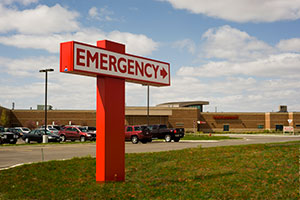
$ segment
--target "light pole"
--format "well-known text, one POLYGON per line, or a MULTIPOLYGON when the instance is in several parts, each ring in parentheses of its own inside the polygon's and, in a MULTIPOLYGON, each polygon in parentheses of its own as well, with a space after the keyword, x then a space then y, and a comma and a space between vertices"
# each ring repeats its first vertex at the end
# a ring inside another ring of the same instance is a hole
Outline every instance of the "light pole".
POLYGON ((149 85, 143 84, 143 86, 147 86, 147 125, 149 128, 149 85))
POLYGON ((45 124, 44 122, 45 127, 44 132, 45 130, 45 136, 47 132, 47 88, 48 76, 48 72, 52 72, 55 70, 53 69, 49 68, 51 69, 47 69, 39 70, 39 72, 45 72, 45 124))
POLYGON ((149 85, 147 85, 147 125, 149 128, 149 85))

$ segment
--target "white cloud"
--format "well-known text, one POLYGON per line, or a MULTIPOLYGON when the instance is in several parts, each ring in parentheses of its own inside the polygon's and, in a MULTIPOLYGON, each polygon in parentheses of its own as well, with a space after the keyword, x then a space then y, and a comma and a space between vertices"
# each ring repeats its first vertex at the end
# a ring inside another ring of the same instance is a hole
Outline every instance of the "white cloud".
POLYGON ((300 18, 300 0, 263 0, 265 1, 257 0, 216 0, 212 1, 208 0, 162 0, 169 2, 174 8, 179 9, 185 9, 193 13, 206 15, 212 17, 223 19, 236 22, 271 22, 285 20, 295 20, 300 18))
POLYGON ((262 77, 279 77, 284 76, 288 78, 300 78, 300 70, 299 66, 300 62, 300 54, 295 54, 287 53, 285 54, 272 55, 261 59, 254 60, 247 62, 230 62, 226 61, 222 62, 210 62, 201 66, 196 67, 184 66, 178 70, 177 75, 184 76, 214 77, 220 77, 238 75, 244 75, 262 77))
POLYGON ((113 31, 113 32, 106 33, 98 29, 90 29, 86 28, 82 31, 80 31, 73 33, 58 34, 44 35, 36 35, 18 34, 10 36, 0 36, 0 43, 3 44, 20 48, 24 48, 43 49, 48 51, 51 53, 59 53, 59 44, 62 42, 73 40, 91 44, 96 44, 96 41, 105 39, 114 41, 122 43, 126 45, 126 52, 131 53, 142 55, 149 55, 158 48, 158 43, 154 41, 146 36, 141 34, 134 34, 126 32, 113 31))
POLYGON ((78 13, 74 11, 70 11, 64 8, 57 4, 51 7, 44 5, 38 5, 35 9, 19 10, 5 7, 0 4, 0 32, 5 33, 12 31, 16 31, 23 34, 41 34, 58 33, 65 32, 74 31, 79 29, 79 24, 77 21, 78 13))
POLYGON ((209 100, 210 106, 205 106, 205 110, 214 111, 217 106, 219 111, 259 111, 264 112, 273 110, 277 111, 278 106, 282 104, 289 106, 289 110, 300 110, 298 99, 300 98, 300 55, 297 51, 298 39, 284 40, 278 43, 276 47, 271 46, 251 36, 247 33, 227 26, 208 30, 202 37, 201 51, 207 59, 207 63, 196 66, 183 66, 178 70, 170 88, 161 88, 155 89, 156 100, 164 102, 168 101, 195 100, 209 100))
POLYGON ((299 79, 287 79, 283 77, 278 79, 274 79, 260 80, 253 77, 248 77, 244 78, 240 77, 229 77, 224 79, 216 78, 202 80, 201 77, 187 77, 175 76, 170 87, 157 88, 151 87, 150 91, 151 97, 151 104, 154 105, 165 102, 177 101, 205 100, 210 102, 210 105, 204 106, 204 111, 214 112, 216 106, 218 111, 233 112, 260 112, 277 111, 278 106, 282 104, 284 105, 288 105, 289 110, 300 110, 298 100, 300 97, 300 83, 299 79))
POLYGON ((181 50, 186 49, 192 54, 194 54, 196 50, 196 46, 194 42, 192 40, 188 39, 183 39, 185 40, 181 40, 174 42, 172 46, 174 47, 172 48, 177 48, 181 50))
POLYGON ((247 33, 231 27, 227 25, 224 26, 210 29, 203 34, 202 38, 204 41, 203 47, 203 51, 201 55, 204 54, 204 57, 209 58, 217 58, 235 61, 238 60, 250 60, 264 57, 264 56, 274 52, 273 48, 264 42, 259 40, 254 37, 248 35, 247 33))
POLYGON ((95 99, 96 83, 95 78, 67 74, 59 72, 59 57, 53 56, 48 57, 34 57, 22 59, 16 59, 0 58, 0 74, 6 78, 0 80, 1 90, 0 102, 7 107, 11 105, 11 102, 15 102, 18 109, 19 108, 29 108, 29 106, 36 108, 36 104, 43 104, 44 94, 45 74, 39 72, 40 69, 49 68, 53 68, 55 71, 48 74, 48 99, 49 104, 54 106, 54 108, 67 109, 65 108, 74 109, 90 109, 95 107, 95 99), (27 83, 22 84, 23 80, 27 83), (28 84, 29 80, 31 84, 28 84))
POLYGON ((96 7, 92 7, 92 9, 91 7, 88 13, 90 17, 95 18, 98 16, 97 8, 96 7))
POLYGON ((22 77, 40 77, 39 70, 46 67, 49 68, 55 68, 55 70, 57 70, 59 61, 58 57, 52 56, 50 57, 32 57, 21 59, 11 59, 0 57, 0 72, 2 73, 6 73, 14 76, 17 77, 17 76, 22 77))
POLYGON ((108 33, 106 37, 110 40, 111 40, 122 43, 126 45, 126 52, 138 54, 143 55, 150 55, 152 51, 156 50, 158 48, 159 44, 146 36, 142 34, 134 34, 127 32, 113 31, 109 33, 108 33))
POLYGON ((39 1, 37 0, 1 0, 0 3, 0 4, 9 5, 15 3, 13 2, 19 3, 24 5, 28 5, 33 3, 37 3, 39 1))
MULTIPOLYGON (((96 83, 95 78, 88 77, 75 75, 64 74, 59 72, 55 69, 56 71, 48 74, 48 103, 55 108, 62 109, 95 109, 96 95, 96 83)), ((33 82, 30 84, 21 84, 17 85, 11 84, 1 85, 1 92, 0 101, 3 106, 9 107, 13 101, 16 103, 16 109, 32 107, 35 108, 37 104, 44 104, 44 90, 45 84, 44 73, 34 72, 38 75, 33 74, 30 78, 33 82), (36 79, 35 76, 39 76, 39 79, 36 79)))
POLYGON ((290 52, 300 52, 300 38, 291 38, 293 39, 281 40, 277 45, 277 49, 278 47, 281 51, 290 52))
POLYGON ((91 8, 90 9, 88 13, 91 18, 96 19, 102 21, 113 21, 114 19, 113 20, 112 16, 114 13, 107 8, 109 7, 104 7, 100 8, 99 12, 97 7, 93 7, 91 8))

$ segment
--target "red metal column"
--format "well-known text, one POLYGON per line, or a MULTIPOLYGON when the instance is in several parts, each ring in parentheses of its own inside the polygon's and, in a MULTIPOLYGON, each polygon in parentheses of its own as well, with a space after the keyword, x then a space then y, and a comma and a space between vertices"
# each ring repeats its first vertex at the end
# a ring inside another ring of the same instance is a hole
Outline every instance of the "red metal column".
MULTIPOLYGON (((96 126, 97 130, 96 151, 96 182, 115 181, 125 181, 125 136, 124 132, 125 112, 125 80, 116 78, 97 76, 97 95, 96 126)), ((125 53, 125 45, 105 40, 97 41, 97 46, 112 51, 120 53, 125 53)))

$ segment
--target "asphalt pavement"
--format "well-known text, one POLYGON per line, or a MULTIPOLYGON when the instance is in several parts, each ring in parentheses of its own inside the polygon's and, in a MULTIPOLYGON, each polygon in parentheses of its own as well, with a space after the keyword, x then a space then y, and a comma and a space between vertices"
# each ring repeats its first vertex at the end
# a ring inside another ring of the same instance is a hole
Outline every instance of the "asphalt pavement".
MULTIPOLYGON (((0 146, 0 170, 28 163, 39 162, 53 160, 61 160, 87 156, 96 157, 96 143, 80 143, 74 142, 74 144, 64 144, 38 145, 4 146, 0 146)), ((294 141, 300 141, 300 136, 280 135, 252 135, 230 134, 226 134, 227 136, 238 137, 242 139, 218 140, 194 140, 188 141, 182 140, 179 142, 175 142, 167 143, 163 141, 153 141, 152 143, 142 144, 143 143, 133 144, 130 142, 125 142, 125 152, 128 153, 154 152, 176 150, 187 148, 192 148, 200 146, 204 148, 220 146, 241 145, 253 144, 272 143, 294 141)))

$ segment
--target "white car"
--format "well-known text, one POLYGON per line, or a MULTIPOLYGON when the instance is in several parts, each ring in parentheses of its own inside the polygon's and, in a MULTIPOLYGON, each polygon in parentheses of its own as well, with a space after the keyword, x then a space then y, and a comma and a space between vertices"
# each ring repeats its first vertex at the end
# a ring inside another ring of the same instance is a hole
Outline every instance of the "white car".
POLYGON ((54 134, 58 135, 59 131, 57 129, 53 128, 47 128, 47 130, 54 134))
POLYGON ((15 127, 16 130, 20 132, 19 133, 23 135, 29 133, 31 130, 29 128, 25 127, 15 127))

